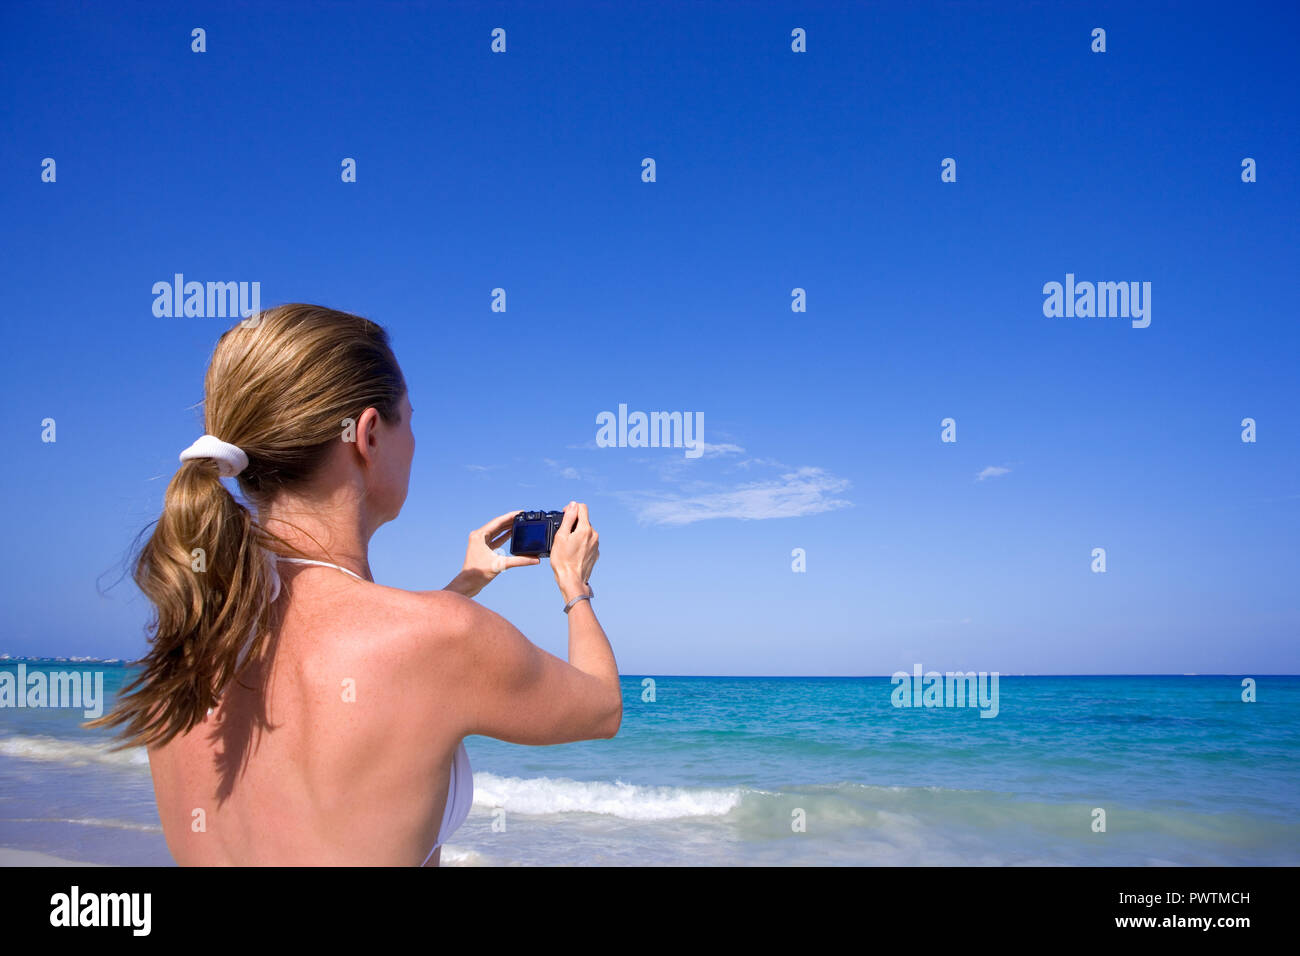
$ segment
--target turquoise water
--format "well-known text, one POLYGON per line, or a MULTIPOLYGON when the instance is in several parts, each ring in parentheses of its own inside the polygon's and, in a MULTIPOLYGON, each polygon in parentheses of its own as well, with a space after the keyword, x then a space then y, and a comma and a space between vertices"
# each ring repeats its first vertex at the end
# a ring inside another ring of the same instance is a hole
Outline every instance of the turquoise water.
MULTIPOLYGON (((1256 702, 1243 703, 1240 676, 1105 677, 1000 677, 996 718, 981 718, 977 708, 894 707, 890 678, 763 678, 655 677, 655 701, 643 700, 642 677, 624 677, 624 723, 616 739, 533 749, 475 736, 465 741, 475 772, 475 810, 445 848, 444 862, 471 864, 1170 864, 1295 865, 1300 857, 1300 678, 1258 676, 1256 702), (1093 832, 1095 808, 1105 810, 1106 832, 1093 832)), ((104 734, 79 729, 80 711, 2 708, 0 712, 0 844, 94 863, 168 863, 143 752, 107 753, 104 734)), ((100 669, 110 692, 121 686, 127 670, 118 664, 52 665, 52 669, 100 669)))

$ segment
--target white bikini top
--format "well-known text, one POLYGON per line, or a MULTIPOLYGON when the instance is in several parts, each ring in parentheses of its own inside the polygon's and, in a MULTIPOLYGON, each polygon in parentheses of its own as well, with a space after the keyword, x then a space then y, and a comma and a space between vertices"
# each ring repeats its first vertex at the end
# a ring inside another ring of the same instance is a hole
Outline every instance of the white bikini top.
MULTIPOLYGON (((462 740, 458 745, 451 764, 448 793, 441 824, 435 844, 421 865, 426 865, 436 851, 467 819, 473 802, 473 776, 468 754, 462 740)), ((270 564, 273 589, 271 601, 275 601, 281 591, 281 582, 276 566, 277 561, 324 566, 340 570, 364 581, 359 575, 345 567, 317 560, 282 556, 273 554, 270 564)))

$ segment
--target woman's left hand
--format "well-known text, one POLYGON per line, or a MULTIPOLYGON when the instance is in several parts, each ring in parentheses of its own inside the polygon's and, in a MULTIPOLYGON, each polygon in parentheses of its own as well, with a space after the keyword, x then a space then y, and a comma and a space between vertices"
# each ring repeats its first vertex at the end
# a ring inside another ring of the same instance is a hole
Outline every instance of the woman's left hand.
POLYGON ((513 556, 496 554, 494 549, 505 546, 512 534, 513 518, 521 512, 517 510, 499 516, 481 527, 470 533, 464 566, 459 574, 444 590, 452 590, 469 597, 475 596, 502 571, 508 568, 540 564, 540 559, 536 557, 513 556))

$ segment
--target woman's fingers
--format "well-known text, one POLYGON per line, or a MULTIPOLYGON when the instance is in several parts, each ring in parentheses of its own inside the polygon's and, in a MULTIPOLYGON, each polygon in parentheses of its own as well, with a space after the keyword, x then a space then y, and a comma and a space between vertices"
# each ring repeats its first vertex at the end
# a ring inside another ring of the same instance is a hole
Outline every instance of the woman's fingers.
POLYGON ((479 528, 470 536, 474 539, 480 539, 485 542, 489 550, 493 550, 504 545, 511 538, 513 531, 513 519, 521 510, 517 510, 500 515, 479 528))
POLYGON ((540 558, 525 556, 510 556, 495 554, 491 564, 491 571, 494 575, 502 573, 506 569, 540 564, 540 558))
POLYGON ((512 528, 514 517, 520 513, 522 509, 518 509, 501 515, 493 519, 479 529, 485 538, 497 534, 503 530, 512 528))
POLYGON ((571 533, 576 525, 578 504, 572 500, 563 510, 563 516, 559 530, 563 531, 567 533, 571 533))

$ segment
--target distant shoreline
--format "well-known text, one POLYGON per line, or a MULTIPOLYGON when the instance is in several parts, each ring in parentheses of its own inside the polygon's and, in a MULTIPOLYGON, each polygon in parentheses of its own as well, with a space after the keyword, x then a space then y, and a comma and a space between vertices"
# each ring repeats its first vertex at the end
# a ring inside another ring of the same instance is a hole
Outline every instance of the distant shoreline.
MULTIPOLYGON (((1300 678, 1300 674, 1253 671, 1236 673, 1199 673, 1195 672, 1173 673, 1105 673, 1069 674, 1010 672, 1000 672, 1001 678, 1125 678, 1219 677, 1223 678, 1262 677, 1300 678)), ((661 679, 799 680, 834 680, 889 679, 891 674, 829 675, 806 674, 802 675, 675 674, 659 672, 643 674, 621 673, 620 677, 630 679, 649 677, 661 679)), ((63 664, 100 664, 116 666, 132 666, 137 662, 123 659, 104 659, 89 657, 37 657, 0 654, 0 666, 19 663, 44 665, 63 664)))

